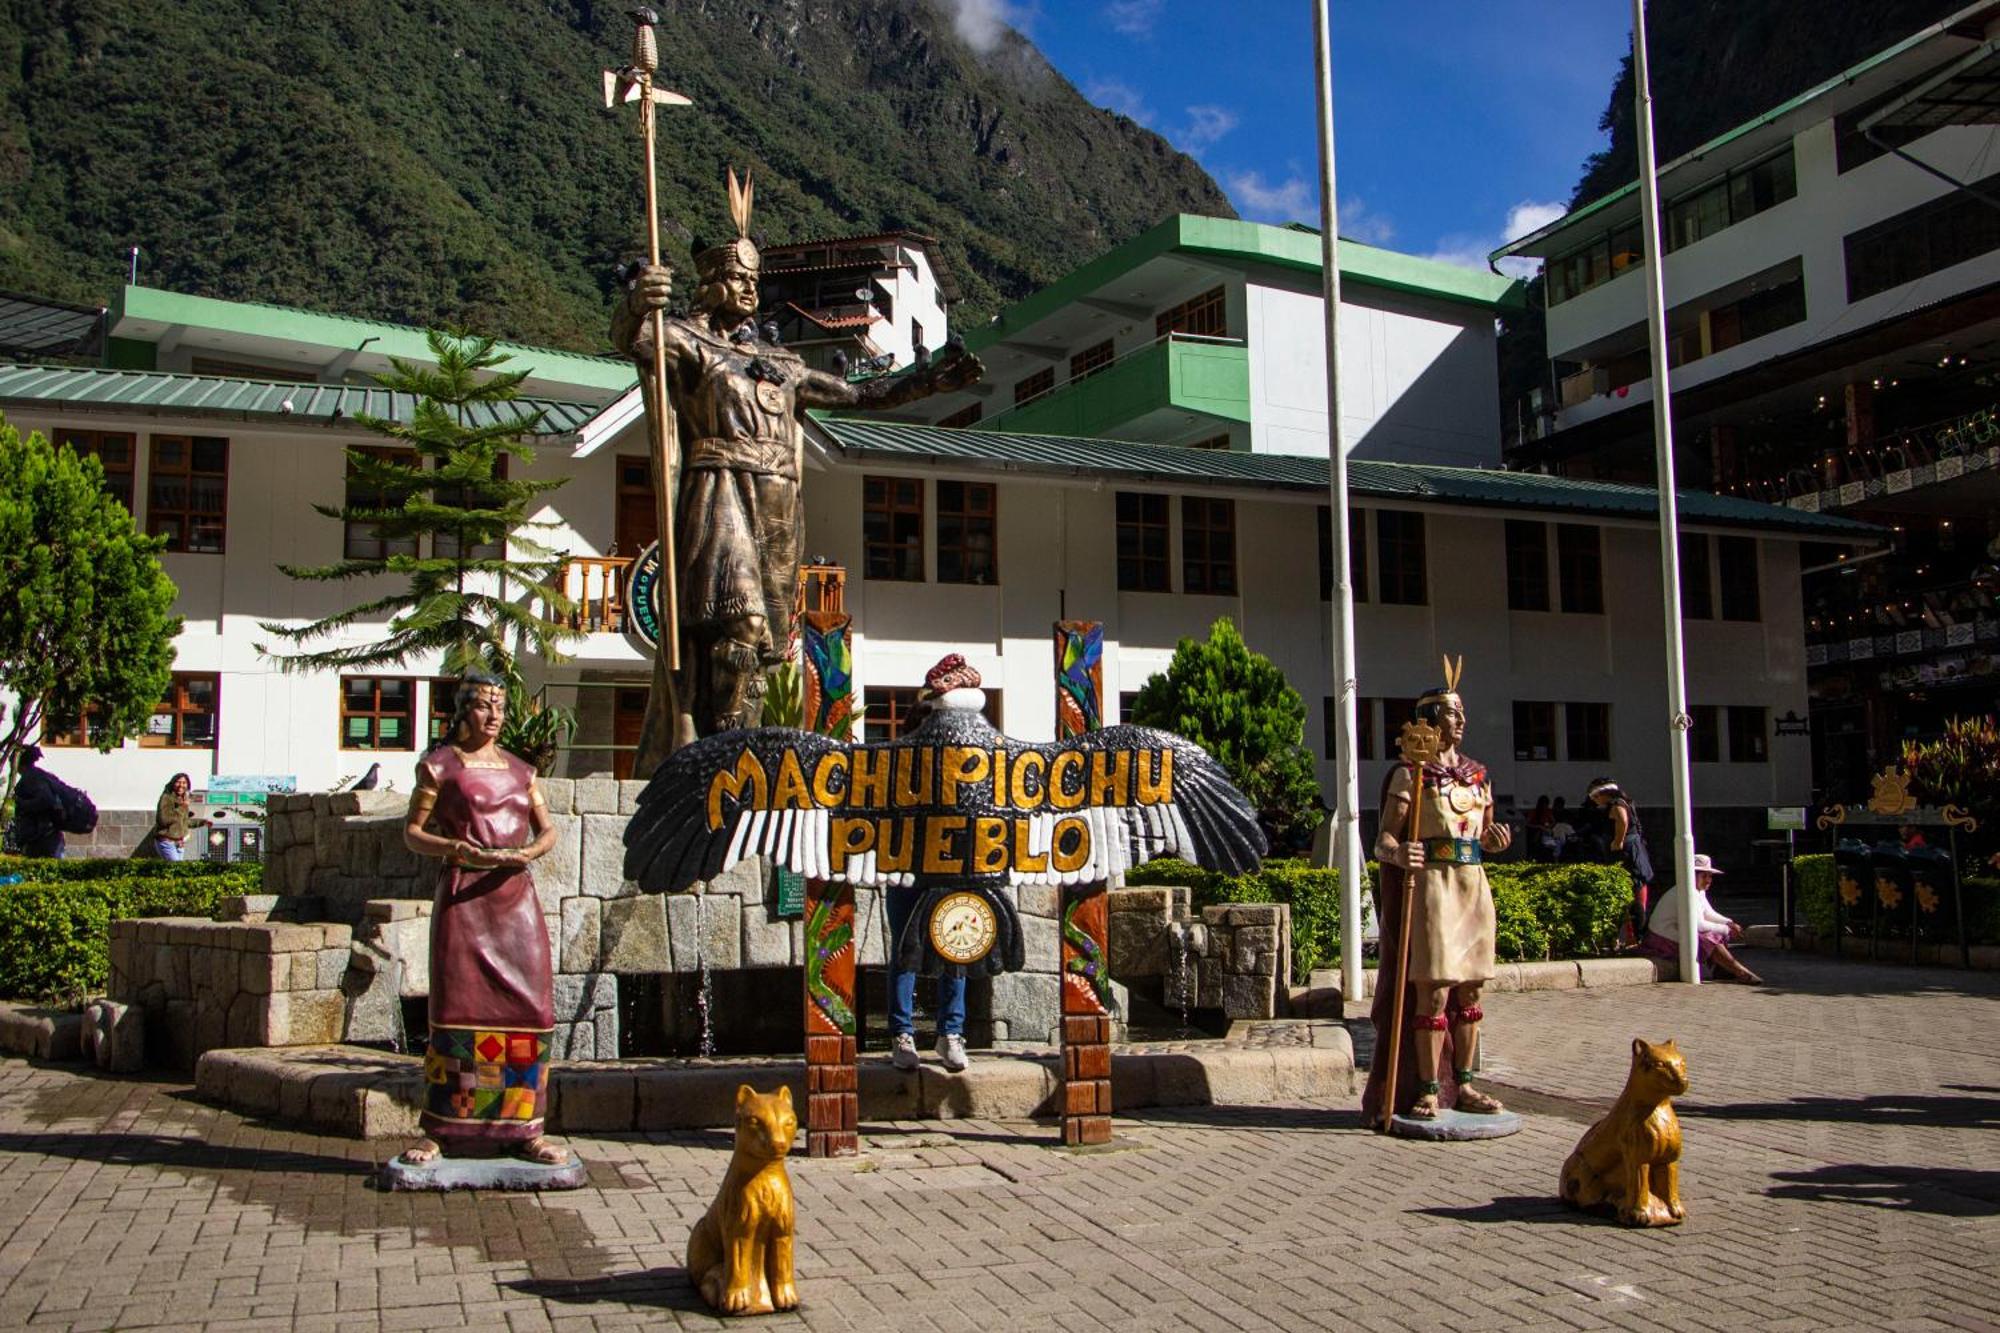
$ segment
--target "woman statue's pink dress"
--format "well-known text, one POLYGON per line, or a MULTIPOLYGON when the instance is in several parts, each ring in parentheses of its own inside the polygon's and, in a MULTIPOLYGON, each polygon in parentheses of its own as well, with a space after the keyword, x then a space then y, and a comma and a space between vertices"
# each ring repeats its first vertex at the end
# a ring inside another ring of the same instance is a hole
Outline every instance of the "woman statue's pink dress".
MULTIPOLYGON (((553 1024, 552 962, 548 936, 530 872, 524 868, 481 869, 446 865, 439 878, 432 919, 430 951, 430 1041, 425 1063, 427 1095, 420 1126, 447 1154, 472 1155, 514 1148, 542 1135, 553 1024)), ((489 849, 514 849, 532 842, 531 800, 535 770, 525 762, 504 752, 488 763, 468 764, 452 747, 442 745, 421 762, 438 794, 429 826, 438 834, 489 849)))

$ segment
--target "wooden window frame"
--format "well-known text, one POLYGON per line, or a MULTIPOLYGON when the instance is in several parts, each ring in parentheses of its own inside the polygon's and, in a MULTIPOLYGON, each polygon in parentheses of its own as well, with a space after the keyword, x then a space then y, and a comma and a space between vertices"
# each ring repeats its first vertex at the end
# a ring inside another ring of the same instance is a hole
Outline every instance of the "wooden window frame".
POLYGON ((1114 496, 1114 518, 1116 546, 1122 548, 1128 533, 1135 538, 1135 552, 1129 555, 1120 549, 1115 549, 1117 589, 1122 592, 1172 593, 1172 509, 1167 495, 1150 492, 1117 492, 1114 496), (1144 551, 1146 535, 1160 533, 1164 549, 1157 556, 1144 551), (1125 507, 1129 496, 1136 514, 1129 519, 1117 511, 1125 507), (1158 518, 1147 512, 1156 506, 1158 518))
POLYGON ((226 436, 155 434, 149 437, 145 530, 151 535, 167 537, 166 552, 221 555, 226 553, 230 441, 226 436), (217 481, 220 485, 220 508, 213 511, 194 509, 192 493, 198 480, 217 481), (195 468, 195 457, 199 447, 220 445, 221 469, 195 468), (163 482, 170 483, 178 478, 183 489, 179 506, 163 502, 160 489, 163 482), (177 468, 162 462, 162 446, 178 444, 183 450, 183 461, 177 468), (204 526, 212 523, 214 530, 213 545, 194 545, 194 536, 198 522, 204 526), (160 532, 161 525, 170 522, 175 525, 172 532, 160 532))
POLYGON ((455 677, 430 678, 428 685, 428 698, 426 710, 427 725, 426 729, 427 743, 433 745, 445 740, 455 711, 455 697, 459 681, 455 677))
POLYGON ((1017 381, 1013 387, 1013 401, 1015 407, 1020 407, 1053 391, 1055 387, 1055 371, 1053 366, 1047 366, 1017 381))
POLYGON ((418 716, 416 706, 416 685, 419 678, 394 675, 344 675, 338 676, 338 748, 343 751, 357 751, 373 753, 400 753, 415 751, 418 716), (381 707, 381 686, 386 681, 400 681, 406 686, 406 706, 398 712, 381 707), (360 680, 372 681, 371 707, 367 709, 350 709, 348 683, 360 680), (386 718, 400 718, 405 724, 403 731, 405 742, 398 744, 380 744, 380 722, 386 718), (350 743, 348 722, 357 717, 371 718, 369 744, 350 743))
POLYGON ((1201 337, 1227 338, 1227 295, 1225 286, 1219 285, 1183 301, 1156 316, 1156 339, 1178 334, 1201 337))
POLYGON ((1548 612, 1553 608, 1553 590, 1549 567, 1550 558, 1548 524, 1538 520, 1507 519, 1504 526, 1507 592, 1509 609, 1513 611, 1548 612))
MULTIPOLYGON (((468 504, 470 487, 478 483, 440 484, 432 495, 438 504, 450 504, 456 507, 480 507, 468 504)), ((498 560, 506 558, 506 541, 504 535, 500 541, 490 546, 474 543, 468 558, 473 560, 490 559, 498 560)), ((457 554, 447 544, 456 542, 455 534, 433 533, 431 542, 434 558, 453 559, 457 554)), ((509 480, 509 455, 502 453, 496 456, 491 480, 499 483, 509 480)), ((435 460, 431 468, 435 471, 435 460)))
POLYGON ((1114 340, 1107 338, 1069 357, 1069 381, 1076 382, 1088 378, 1109 368, 1115 359, 1114 340))
POLYGON ((1602 528, 1593 524, 1557 523, 1556 531, 1557 580, 1561 611, 1566 614, 1603 615, 1605 608, 1604 593, 1602 528))
POLYGON ((1554 701, 1516 700, 1512 705, 1514 758, 1518 762, 1553 762, 1559 760, 1557 706, 1554 701), (1542 747, 1546 753, 1534 754, 1537 739, 1546 743, 1542 747))
POLYGON ((921 478, 869 474, 863 477, 863 574, 869 581, 926 582, 925 535, 925 481, 921 478), (911 549, 911 541, 897 537, 897 518, 913 516, 915 520, 914 538, 915 570, 909 573, 903 559, 911 549), (870 536, 870 519, 877 516, 886 520, 888 531, 886 536, 870 536), (879 498, 871 492, 882 487, 879 498), (885 562, 878 571, 878 556, 885 562), (908 494, 914 494, 914 502, 906 499, 908 494))
POLYGON ((129 514, 136 514, 137 433, 73 429, 59 426, 53 433, 58 447, 67 443, 79 459, 89 456, 97 457, 105 473, 104 490, 123 505, 129 514), (123 444, 125 456, 123 463, 108 462, 102 449, 109 443, 123 444))
POLYGON ((1569 701, 1563 705, 1563 726, 1564 758, 1571 762, 1610 762, 1612 752, 1611 709, 1609 702, 1589 701, 1569 701), (1601 747, 1594 749, 1578 746, 1579 737, 1589 740, 1594 729, 1585 720, 1594 718, 1601 719, 1601 747))
POLYGON ((996 586, 1000 581, 998 565, 998 494, 996 484, 942 479, 937 481, 937 545, 936 560, 937 582, 981 586, 996 586), (971 577, 974 551, 970 540, 982 524, 986 535, 985 577, 971 577), (983 512, 974 502, 983 495, 983 512), (947 488, 956 491, 954 507, 947 488), (955 572, 950 566, 956 561, 955 572))
POLYGON ((614 474, 613 548, 610 554, 633 557, 657 539, 657 497, 652 483, 651 460, 645 455, 620 454, 614 456, 613 467, 614 474), (636 535, 625 530, 620 523, 627 501, 643 497, 652 516, 653 535, 644 541, 638 541, 636 535), (627 468, 635 466, 646 479, 642 487, 627 480, 627 468))
POLYGON ((149 721, 147 732, 138 738, 141 748, 193 749, 214 750, 219 744, 220 685, 221 677, 219 672, 176 672, 172 674, 167 694, 153 711, 153 719, 168 718, 165 730, 155 731, 156 721, 149 721), (190 704, 187 687, 193 680, 203 680, 209 683, 210 703, 206 708, 190 704), (188 740, 186 733, 186 720, 189 716, 209 718, 209 734, 206 740, 188 740))
MULTIPOLYGON (((343 560, 385 559, 397 554, 419 555, 419 541, 415 538, 401 539, 392 544, 373 524, 350 520, 343 523, 343 560)), ((371 457, 392 461, 415 463, 420 462, 416 450, 374 445, 350 446, 349 453, 359 452, 371 457)), ((370 506, 366 494, 357 494, 352 458, 347 457, 343 481, 343 508, 370 506)))
POLYGON ((1236 528, 1234 499, 1183 495, 1181 499, 1183 593, 1191 595, 1236 596, 1240 590, 1237 574, 1236 528))
POLYGON ((1428 605, 1427 525, 1422 511, 1383 508, 1375 511, 1377 570, 1377 600, 1384 605, 1428 605))

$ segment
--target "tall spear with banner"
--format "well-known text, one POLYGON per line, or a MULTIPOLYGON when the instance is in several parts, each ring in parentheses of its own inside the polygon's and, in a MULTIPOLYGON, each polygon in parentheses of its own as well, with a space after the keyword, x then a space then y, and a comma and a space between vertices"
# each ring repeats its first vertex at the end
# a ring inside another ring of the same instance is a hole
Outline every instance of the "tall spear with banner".
MULTIPOLYGON (((1395 1113, 1396 1091, 1404 1029, 1413 910, 1420 872, 1406 869, 1402 875, 1401 919, 1394 982, 1395 988, 1387 1060, 1386 1094, 1381 1101, 1379 1129, 1386 1132, 1395 1113)), ((1425 765, 1437 757, 1442 739, 1437 728, 1425 722, 1412 720, 1402 726, 1398 744, 1404 762, 1410 766, 1412 785, 1409 823, 1403 845, 1421 845, 1422 802, 1425 765)))
MULTIPOLYGON (((652 468, 660 549, 660 663, 666 673, 680 668, 680 647, 675 529, 675 483, 677 471, 677 422, 668 389, 663 314, 658 308, 651 312, 652 357, 651 378, 652 468)), ((644 147, 644 186, 648 234, 648 259, 654 267, 661 263, 656 163, 657 149, 656 118, 658 106, 691 106, 688 97, 654 86, 659 61, 655 27, 660 17, 652 8, 640 7, 629 12, 636 25, 631 63, 623 69, 603 71, 603 98, 607 111, 628 103, 638 104, 640 131, 644 147)), ((660 688, 662 672, 655 670, 655 689, 660 688)))

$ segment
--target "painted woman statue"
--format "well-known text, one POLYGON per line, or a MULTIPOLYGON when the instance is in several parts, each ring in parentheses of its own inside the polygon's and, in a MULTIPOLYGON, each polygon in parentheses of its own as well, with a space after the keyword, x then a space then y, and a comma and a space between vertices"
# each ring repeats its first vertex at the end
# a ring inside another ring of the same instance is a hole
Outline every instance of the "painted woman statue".
POLYGON ((1363 1121, 1372 1121, 1386 1100, 1396 1113, 1415 1121, 1436 1121, 1445 1110, 1495 1117, 1504 1109, 1496 1099, 1473 1086, 1483 985, 1495 975, 1496 914, 1483 863, 1484 854, 1504 852, 1512 842, 1508 828, 1494 819, 1492 790, 1484 767, 1458 751, 1466 729, 1466 712, 1458 690, 1458 669, 1447 663, 1447 683, 1425 692, 1416 704, 1416 721, 1435 729, 1436 753, 1422 764, 1420 785, 1408 764, 1398 764, 1385 779, 1376 854, 1382 870, 1378 909, 1384 952, 1372 1009, 1378 1051, 1363 1098, 1363 1121), (1392 942, 1404 938, 1403 911, 1411 911, 1407 966, 1400 977, 1392 942), (1390 1043, 1401 1041, 1394 1088, 1387 1087, 1390 1043), (1404 1031, 1393 1033, 1397 985, 1403 985, 1404 1031), (1450 1055, 1450 1080, 1445 1079, 1445 1056, 1450 1055))
POLYGON ((507 711, 507 689, 495 677, 473 672, 461 680, 450 730, 420 761, 403 836, 412 852, 443 859, 431 917, 429 1043, 424 1064, 427 1098, 419 1121, 426 1137, 402 1155, 402 1163, 420 1167, 439 1158, 511 1153, 540 1166, 561 1166, 571 1155, 543 1135, 554 1012, 551 949, 529 865, 552 849, 557 835, 531 765, 496 745, 507 711))

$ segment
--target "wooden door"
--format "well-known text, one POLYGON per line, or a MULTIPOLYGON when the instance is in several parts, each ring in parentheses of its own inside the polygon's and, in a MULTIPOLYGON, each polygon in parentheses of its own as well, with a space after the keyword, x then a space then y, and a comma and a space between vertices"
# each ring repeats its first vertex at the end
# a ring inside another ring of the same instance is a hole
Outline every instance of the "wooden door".
MULTIPOLYGON (((636 746, 641 740, 648 694, 648 687, 618 687, 614 697, 613 744, 617 746, 636 746)), ((616 749, 612 755, 613 775, 620 780, 632 778, 636 751, 632 749, 616 749)))

